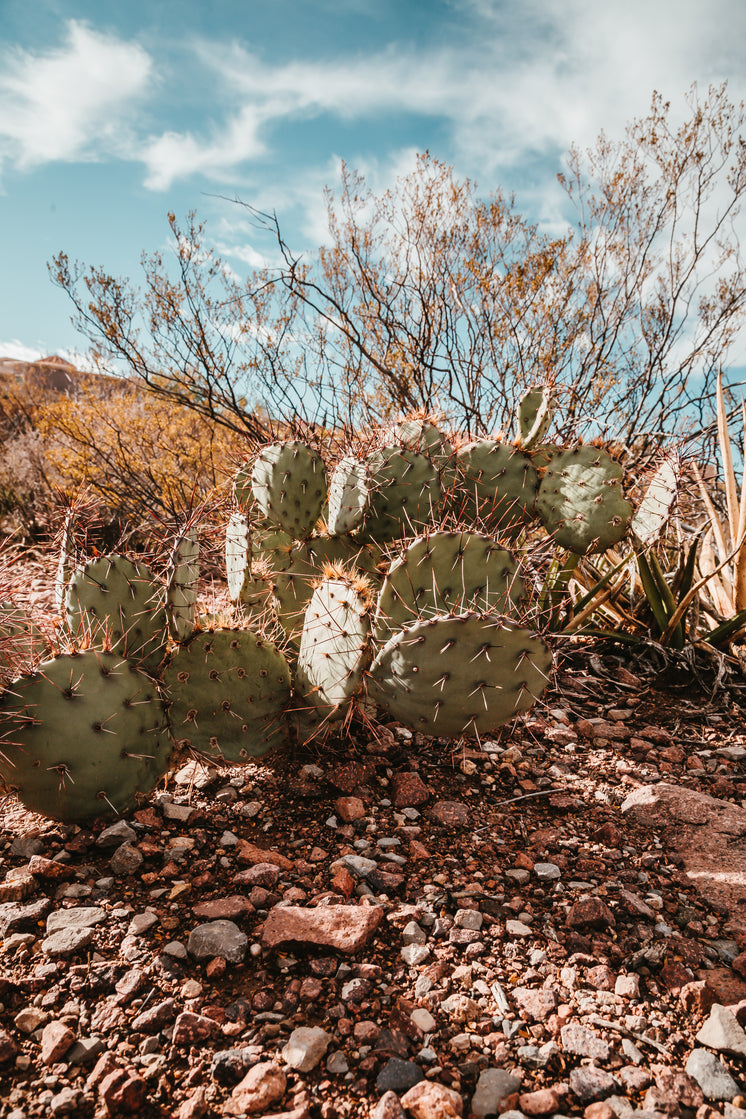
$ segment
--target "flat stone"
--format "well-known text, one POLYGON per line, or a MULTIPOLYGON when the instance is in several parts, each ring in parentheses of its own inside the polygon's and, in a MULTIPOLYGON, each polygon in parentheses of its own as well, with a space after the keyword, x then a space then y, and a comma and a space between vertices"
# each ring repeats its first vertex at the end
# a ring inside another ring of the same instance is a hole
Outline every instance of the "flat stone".
POLYGON ((145 911, 144 913, 136 914, 131 920, 127 930, 127 935, 134 936, 139 936, 146 932, 155 925, 159 923, 159 917, 155 912, 149 911, 145 911))
POLYGON ((196 959, 210 959, 220 956, 230 963, 238 963, 243 961, 248 944, 248 937, 233 922, 226 920, 218 920, 197 926, 190 934, 187 943, 187 951, 196 959))
POLYGON ((378 863, 374 860, 360 855, 346 854, 332 866, 344 866, 360 878, 364 878, 377 868, 378 863))
POLYGON ((716 1002, 711 1008, 709 1016, 703 1024, 696 1036, 696 1040, 701 1044, 718 1051, 746 1057, 746 1033, 740 1025, 732 1012, 716 1002))
POLYGON ((102 847, 117 847, 124 843, 128 842, 132 843, 136 841, 137 837, 137 833, 125 820, 121 820, 103 830, 98 836, 96 840, 96 845, 102 847))
POLYGON ((240 863, 246 865, 253 865, 261 863, 271 863, 283 870, 291 870, 294 864, 290 859, 278 852, 268 849, 261 848, 246 840, 240 839, 234 850, 236 860, 240 863))
POLYGON ((602 1060, 607 1060, 610 1054, 610 1047, 607 1042, 602 1039, 591 1030, 577 1023, 570 1023, 561 1028, 560 1035, 563 1048, 567 1053, 602 1060))
POLYGON ((471 1112, 478 1119, 489 1115, 498 1113, 500 1103, 506 1097, 519 1091, 522 1082, 506 1070, 501 1068, 488 1068, 481 1072, 471 1102, 471 1112))
POLYGON ((536 862, 533 868, 534 873, 540 881, 553 881, 561 878, 561 871, 560 867, 553 863, 547 862, 536 862))
POLYGON ((94 930, 89 927, 69 927, 60 929, 42 941, 41 948, 44 954, 51 957, 63 957, 72 955, 91 944, 94 937, 94 930))
POLYGON ((74 1043, 75 1039, 75 1034, 69 1027, 58 1021, 51 1021, 43 1029, 40 1045, 41 1057, 42 1062, 47 1065, 56 1063, 61 1060, 74 1043))
POLYGON ((219 1028, 217 1021, 204 1015, 197 1014, 184 1010, 176 1019, 173 1032, 172 1043, 177 1046, 189 1046, 209 1040, 218 1034, 219 1028))
POLYGON ((412 808, 424 803, 430 798, 430 791, 418 773, 410 771, 393 774, 392 783, 392 800, 395 808, 412 808))
POLYGON ((307 908, 290 906, 274 907, 269 913, 263 927, 261 938, 265 947, 275 947, 280 944, 295 942, 325 946, 347 953, 354 953, 367 944, 382 920, 384 910, 379 906, 357 906, 332 905, 307 908))
POLYGON ((686 1063, 685 1072, 698 1084, 707 1100, 731 1100, 740 1093, 740 1088, 725 1066, 709 1049, 699 1048, 693 1050, 686 1063))
POLYGON ((319 1027, 299 1027, 294 1030, 282 1050, 282 1057, 286 1064, 300 1072, 308 1072, 316 1067, 324 1056, 332 1039, 331 1035, 319 1027))
POLYGON ((424 1074, 421 1068, 415 1064, 397 1057, 390 1057, 379 1072, 375 1083, 377 1091, 382 1093, 393 1092, 399 1096, 416 1084, 424 1080, 424 1074))
POLYGON ((515 919, 508 919, 506 922, 506 932, 508 936, 525 938, 533 935, 532 929, 523 922, 515 919))
POLYGON ((580 1102, 586 1104, 606 1098, 619 1090, 620 1082, 613 1076, 605 1070, 591 1066, 585 1066, 571 1070, 569 1077, 569 1085, 572 1092, 580 1102))
POLYGON ((610 927, 615 927, 615 918, 606 904, 598 897, 589 896, 580 899, 572 905, 568 913, 566 921, 568 927, 575 929, 583 929, 587 928, 600 930, 610 927))
POLYGON ((280 875, 280 868, 274 863, 265 862, 254 864, 248 868, 237 873, 233 878, 234 884, 250 887, 258 886, 270 890, 278 883, 280 875))
POLYGON ((209 920, 228 919, 245 916, 254 912, 254 907, 244 895, 233 895, 228 897, 201 902, 192 907, 192 913, 196 918, 209 920))
POLYGON ((517 1005, 527 1016, 530 1021, 543 1022, 556 1010, 558 1004, 555 992, 551 990, 523 988, 514 988, 511 993, 517 1005))
POLYGON ((439 801, 430 810, 430 816, 435 822, 447 827, 462 828, 468 826, 470 818, 468 808, 460 802, 446 801, 439 801))
POLYGON ((88 907, 79 907, 58 910, 49 914, 46 923, 46 932, 51 934, 61 929, 76 927, 74 928, 92 927, 105 920, 107 915, 104 909, 96 906, 88 907))

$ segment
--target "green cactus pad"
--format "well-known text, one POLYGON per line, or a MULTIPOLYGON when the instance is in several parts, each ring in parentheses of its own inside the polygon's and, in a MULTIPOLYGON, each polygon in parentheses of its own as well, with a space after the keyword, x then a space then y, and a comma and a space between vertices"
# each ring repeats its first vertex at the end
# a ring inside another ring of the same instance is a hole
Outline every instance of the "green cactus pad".
POLYGON ((30 672, 44 656, 50 653, 50 643, 29 614, 24 610, 11 602, 2 602, 0 606, 0 688, 22 672, 30 672))
POLYGON ((416 539, 392 565, 383 583, 374 623, 375 638, 379 642, 387 641, 392 633, 417 620, 450 613, 479 612, 509 612, 524 595, 524 583, 517 573, 517 564, 510 552, 502 548, 490 537, 470 532, 438 532, 416 539))
POLYGON ((603 551, 620 541, 627 532, 633 510, 631 504, 624 499, 619 485, 623 470, 606 452, 590 445, 569 449, 551 461, 545 471, 539 490, 537 509, 546 530, 559 545, 579 555, 603 551))
POLYGON ((492 440, 481 440, 461 448, 455 455, 459 481, 452 499, 452 509, 460 519, 479 525, 486 532, 508 534, 518 531, 531 517, 538 488, 538 475, 528 456, 509 446, 492 440))
POLYGON ((84 653, 64 654, 42 664, 35 674, 18 679, 2 699, 2 708, 10 723, 0 755, 0 775, 30 810, 67 823, 80 823, 124 811, 136 805, 136 793, 146 794, 166 772, 170 747, 163 704, 152 681, 127 661, 114 654, 90 650, 84 653))
POLYGON ((342 716, 352 697, 362 689, 364 672, 371 660, 370 637, 371 601, 367 585, 360 580, 340 574, 323 580, 316 588, 306 611, 296 672, 296 692, 300 701, 325 710, 331 719, 342 716))
POLYGON ((294 539, 301 540, 310 536, 319 517, 327 497, 327 474, 323 459, 313 450, 301 442, 273 443, 263 449, 254 463, 252 471, 252 493, 263 516, 273 525, 288 533, 294 539))
POLYGON ((195 529, 186 529, 177 539, 172 550, 166 581, 166 603, 170 633, 174 640, 181 643, 194 633, 199 574, 199 541, 195 529))
POLYGON ((518 444, 522 450, 529 451, 536 447, 547 434, 554 414, 554 399, 545 386, 534 386, 524 395, 519 404, 516 419, 516 424, 518 431, 518 444))
POLYGON ((168 619, 164 604, 165 591, 145 565, 114 554, 95 559, 74 573, 70 578, 65 599, 66 623, 73 638, 83 635, 94 643, 151 667, 157 665, 163 657, 167 638, 168 619))
POLYGON ((396 425, 393 436, 393 442, 411 450, 425 454, 436 461, 448 457, 452 454, 453 449, 449 441, 432 421, 421 417, 415 417, 403 421, 396 425))
POLYGON ((539 637, 508 618, 495 614, 466 613, 420 621, 392 636, 373 661, 368 680, 368 698, 387 710, 391 717, 429 735, 453 737, 486 734, 530 708, 545 688, 552 668, 551 654, 539 637))
POLYGON ((285 659, 276 646, 248 630, 225 629, 198 633, 189 644, 178 649, 164 673, 163 682, 168 696, 172 735, 182 746, 189 746, 211 758, 237 764, 262 755, 286 739, 284 711, 290 696, 290 672, 285 659))
POLYGON ((377 581, 379 577, 377 569, 378 550, 351 537, 319 536, 304 542, 296 543, 291 552, 291 562, 286 570, 276 573, 274 577, 274 603, 278 619, 288 636, 297 643, 300 639, 305 619, 305 614, 316 584, 322 576, 325 566, 340 564, 355 568, 377 581))
POLYGON ((332 474, 329 487, 328 530, 331 535, 338 536, 354 531, 362 524, 368 500, 369 489, 367 464, 351 456, 347 456, 338 463, 332 474))
POLYGON ((387 446, 371 453, 366 460, 368 475, 368 499, 363 526, 364 536, 380 542, 414 534, 439 516, 442 503, 442 491, 437 468, 426 455, 410 450, 387 446))

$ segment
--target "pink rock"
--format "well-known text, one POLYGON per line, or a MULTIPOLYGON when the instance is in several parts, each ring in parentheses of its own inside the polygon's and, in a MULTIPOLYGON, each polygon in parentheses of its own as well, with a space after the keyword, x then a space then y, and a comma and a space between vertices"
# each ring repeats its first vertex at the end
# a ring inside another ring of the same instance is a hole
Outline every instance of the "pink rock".
POLYGON ((525 1013, 530 1021, 543 1022, 553 1013, 557 1006, 557 997, 553 990, 540 990, 520 988, 514 988, 511 993, 519 1009, 525 1013))
POLYGON ((570 928, 579 929, 586 928, 601 929, 615 926, 614 916, 606 905, 599 897, 588 897, 579 899, 570 909, 567 918, 567 924, 570 928))
POLYGON ((555 1113, 560 1108, 560 1098, 555 1090, 551 1088, 547 1088, 521 1094, 518 1100, 518 1108, 528 1116, 541 1116, 555 1113))
POLYGON ((201 1119, 205 1114, 208 1108, 205 1087, 199 1087, 181 1103, 178 1113, 178 1119, 201 1119))
POLYGON ((434 821, 444 826, 453 827, 466 827, 469 822, 469 812, 466 806, 460 802, 446 801, 439 801, 430 809, 430 815, 434 821))
POLYGON ((197 918, 209 920, 220 919, 233 919, 253 913, 253 907, 245 896, 236 895, 228 897, 201 902, 192 908, 193 915, 197 918))
POLYGON ((0 1064, 16 1058, 18 1051, 18 1047, 14 1039, 7 1031, 0 1029, 0 1064))
POLYGON ((333 905, 310 908, 292 907, 275 907, 269 912, 262 931, 262 943, 267 947, 274 947, 282 943, 295 942, 323 945, 347 953, 354 953, 368 942, 382 920, 383 912, 380 906, 358 906, 333 905))
POLYGON ((58 1021, 52 1021, 45 1026, 41 1038, 41 1058, 44 1064, 54 1064, 62 1058, 75 1041, 75 1034, 70 1028, 58 1021))
POLYGON ((284 1095, 287 1087, 287 1078, 280 1066, 272 1062, 260 1062, 251 1068, 240 1083, 234 1088, 231 1097, 223 1109, 223 1114, 236 1116, 265 1112, 271 1105, 280 1101, 284 1095))
POLYGON ((186 1011, 176 1018, 172 1040, 174 1045, 186 1046, 209 1039, 217 1034, 219 1029, 218 1025, 212 1018, 186 1011))
POLYGON ((234 850, 237 862, 247 865, 253 865, 259 863, 272 863, 284 870, 289 870, 293 868, 293 862, 278 852, 260 848, 246 840, 240 839, 234 850))
POLYGON ((357 797, 351 796, 337 798, 333 804, 337 813, 345 823, 350 823, 356 820, 361 819, 365 816, 365 806, 363 801, 357 797))
POLYGON ((236 874, 233 879, 234 883, 250 887, 260 887, 271 890, 278 882, 280 875, 280 869, 275 863, 257 863, 236 874))
POLYGON ((101 1082, 99 1086, 99 1095, 109 1115, 114 1116, 137 1114, 144 1106, 147 1100, 147 1083, 132 1070, 120 1068, 109 1073, 101 1082))
POLYGON ((414 1119, 460 1119, 463 1112, 463 1103, 461 1095, 455 1091, 435 1082, 422 1080, 407 1091, 401 1098, 401 1105, 407 1110, 414 1119))

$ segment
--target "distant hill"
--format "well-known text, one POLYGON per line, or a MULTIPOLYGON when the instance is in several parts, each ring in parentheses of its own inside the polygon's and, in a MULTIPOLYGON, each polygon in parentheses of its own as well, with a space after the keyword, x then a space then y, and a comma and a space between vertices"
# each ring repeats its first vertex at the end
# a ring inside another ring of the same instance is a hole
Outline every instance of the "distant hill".
POLYGON ((81 385, 94 379, 108 381, 113 384, 121 383, 121 379, 102 374, 84 371, 58 355, 51 355, 32 362, 28 362, 8 357, 0 357, 0 391, 8 392, 22 388, 33 391, 57 393, 71 392, 81 385))

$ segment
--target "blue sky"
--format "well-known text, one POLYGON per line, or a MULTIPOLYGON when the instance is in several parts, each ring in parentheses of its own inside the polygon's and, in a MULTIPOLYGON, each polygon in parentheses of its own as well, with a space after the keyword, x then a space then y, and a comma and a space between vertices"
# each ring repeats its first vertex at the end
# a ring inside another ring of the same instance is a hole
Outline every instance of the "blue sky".
POLYGON ((48 279, 46 263, 56 252, 136 278, 141 253, 168 245, 167 211, 182 217, 194 207, 230 265, 239 273, 269 251, 239 209, 216 195, 237 196, 257 207, 276 211, 293 249, 312 249, 325 238, 323 188, 336 183, 341 159, 364 173, 381 190, 413 166, 415 153, 427 149, 476 181, 485 194, 499 187, 516 193, 519 207, 533 219, 552 226, 563 220, 563 197, 554 180, 570 143, 590 144, 602 128, 612 137, 648 108, 653 89, 677 105, 694 80, 702 86, 727 80, 732 100, 746 95, 746 4, 739 0, 446 0, 119 0, 0 0, 0 356, 32 357, 54 352, 71 354, 85 345, 70 323, 70 304, 48 279))

